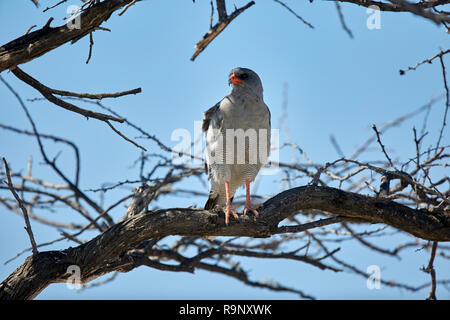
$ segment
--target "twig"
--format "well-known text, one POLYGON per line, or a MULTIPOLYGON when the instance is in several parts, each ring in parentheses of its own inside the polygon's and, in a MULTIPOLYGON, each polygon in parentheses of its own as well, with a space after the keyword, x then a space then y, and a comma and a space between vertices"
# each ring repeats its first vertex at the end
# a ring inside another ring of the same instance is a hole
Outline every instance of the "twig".
MULTIPOLYGON (((154 135, 152 135, 145 131, 141 128, 129 121, 125 118, 122 119, 124 119, 124 123, 130 126, 140 132, 143 136, 145 138, 149 139, 153 141, 163 150, 171 153, 175 152, 174 150, 163 143, 154 135)), ((119 114, 110 108, 106 106, 99 101, 94 102, 87 100, 83 100, 86 102, 92 103, 118 117, 122 117, 119 114)), ((200 156, 192 155, 191 153, 181 152, 183 153, 177 152, 179 154, 184 156, 185 155, 191 158, 192 159, 202 160, 204 159, 200 156)))
POLYGON ((52 17, 51 16, 43 27, 42 29, 45 30, 49 29, 50 27, 51 22, 55 19, 52 17))
POLYGON ((111 32, 111 29, 105 27, 97 26, 93 28, 94 31, 99 30, 111 32))
POLYGON ((332 133, 329 138, 332 144, 339 156, 342 158, 344 157, 344 154, 335 137, 332 133))
POLYGON ((67 110, 80 114, 88 118, 94 118, 103 121, 109 120, 113 121, 122 122, 125 120, 105 114, 99 113, 84 109, 78 107, 60 99, 54 96, 55 91, 47 87, 29 75, 22 71, 18 66, 10 70, 15 76, 32 87, 38 91, 48 100, 56 105, 61 107, 67 110))
POLYGON ((92 32, 90 32, 89 35, 90 44, 89 45, 89 51, 88 56, 86 62, 86 64, 88 64, 91 58, 93 45, 94 45, 93 36, 92 32))
POLYGON ((65 22, 61 26, 51 27, 47 26, 29 33, 28 35, 20 37, 0 46, 0 72, 13 68, 43 55, 68 42, 75 42, 87 35, 100 25, 110 18, 113 12, 120 9, 133 0, 112 0, 96 1, 90 0, 81 5, 80 10, 76 10, 73 14, 77 14, 82 11, 79 16, 82 22, 79 28, 69 28, 65 22), (90 5, 86 10, 82 10, 86 5, 90 5))
POLYGON ((314 29, 314 26, 308 22, 300 16, 288 6, 283 2, 279 0, 273 0, 278 3, 284 7, 295 16, 300 20, 306 25, 312 29, 314 29))
MULTIPOLYGON (((379 132, 383 133, 389 129, 396 126, 410 118, 411 118, 425 110, 429 112, 432 106, 443 98, 442 94, 441 96, 433 98, 426 104, 409 113, 403 115, 383 125, 379 132)), ((369 147, 374 140, 375 142, 376 135, 373 135, 368 139, 359 147, 355 150, 353 154, 348 158, 355 159, 369 147)))
MULTIPOLYGON (((339 0, 337 1, 350 3, 366 7, 377 6, 379 11, 398 12, 405 12, 410 11, 403 6, 393 3, 394 1, 391 1, 392 3, 382 2, 383 1, 363 0, 339 0)), ((433 8, 440 5, 449 4, 450 0, 431 0, 427 1, 421 1, 414 4, 417 8, 422 9, 426 9, 433 8)), ((312 0, 309 1, 312 2, 312 0)), ((335 0, 330 0, 333 1, 335 0)))
MULTIPOLYGON (((26 80, 34 80, 42 86, 41 90, 47 90, 54 94, 62 96, 91 99, 97 100, 101 100, 107 98, 116 98, 127 95, 136 94, 142 92, 142 88, 137 88, 129 90, 111 93, 93 93, 95 94, 87 93, 80 93, 50 88, 45 86, 21 70, 18 72, 21 72, 27 76, 26 80)), ((122 120, 118 122, 123 122, 122 120)), ((34 82, 32 83, 37 85, 34 82)), ((19 75, 23 76, 22 74, 19 75)), ((111 120, 113 119, 108 119, 111 120)))
POLYGON ((34 25, 30 26, 27 30, 24 35, 27 35, 33 28, 37 26, 38 25, 34 25))
POLYGON ((351 234, 353 238, 360 242, 363 245, 371 249, 372 250, 388 255, 393 256, 399 259, 400 261, 400 257, 397 255, 397 251, 393 250, 384 249, 377 246, 369 242, 362 237, 357 234, 344 222, 342 224, 344 228, 345 229, 351 234))
MULTIPOLYGON (((411 3, 405 0, 390 0, 388 1, 402 8, 406 11, 408 11, 416 15, 421 16, 432 21, 438 25, 442 23, 449 22, 450 22, 450 17, 444 14, 435 14, 430 11, 426 10, 421 7, 416 5, 415 3, 411 3)), ((427 2, 429 1, 424 1, 427 2)))
POLYGON ((67 2, 67 0, 62 0, 57 3, 51 6, 44 9, 43 12, 45 12, 53 8, 54 8, 59 5, 65 2, 67 2))
POLYGON ((27 232, 29 236, 32 247, 32 249, 33 255, 37 255, 38 253, 37 247, 31 227, 29 219, 27 210, 24 206, 23 202, 17 194, 14 189, 11 179, 10 170, 6 160, 3 156, 3 160, 5 168, 7 179, 7 184, 10 190, 17 202, 23 214, 26 226, 25 229, 27 232))
MULTIPOLYGON (((203 37, 195 46, 195 51, 193 55, 189 60, 194 61, 199 54, 228 26, 228 24, 244 11, 256 3, 253 0, 248 3, 240 8, 236 9, 233 13, 229 15, 225 18, 220 19, 203 37)), ((219 17, 222 14, 218 7, 219 17)))
POLYGON ((118 16, 120 16, 124 14, 128 9, 131 6, 137 2, 139 0, 134 0, 131 2, 122 9, 118 14, 118 16))
POLYGON ((106 94, 82 94, 52 89, 45 86, 38 81, 27 74, 17 67, 11 70, 13 74, 26 83, 38 90, 46 99, 63 108, 85 116, 88 118, 91 117, 106 122, 113 131, 120 135, 123 138, 138 147, 146 151, 146 149, 136 143, 123 135, 122 133, 113 127, 109 121, 116 121, 122 123, 126 120, 125 119, 80 108, 56 97, 52 94, 56 94, 64 96, 70 96, 88 98, 97 97, 95 98, 115 97, 127 94, 141 92, 140 88, 135 89, 125 92, 106 94))
POLYGON ((321 227, 332 224, 338 223, 347 220, 347 218, 338 216, 336 217, 327 218, 299 225, 291 226, 282 226, 277 229, 274 233, 293 233, 302 232, 309 229, 321 227))
POLYGON ((106 121, 106 122, 114 132, 115 132, 120 136, 127 141, 131 143, 137 147, 145 151, 147 151, 147 149, 138 144, 132 140, 128 138, 124 135, 118 130, 108 121, 106 121))
POLYGON ((210 23, 210 29, 212 29, 213 25, 213 21, 214 9, 214 5, 212 0, 210 2, 211 8, 210 23))
POLYGON ((447 83, 445 66, 442 55, 439 56, 439 57, 441 65, 443 77, 443 80, 446 93, 446 104, 443 119, 443 123, 440 130, 440 134, 436 145, 436 153, 438 149, 442 138, 444 129, 446 125, 446 120, 450 102, 449 101, 449 89, 447 83))
POLYGON ((419 62, 416 65, 408 67, 407 69, 399 70, 400 75, 404 75, 407 71, 414 70, 415 70, 421 65, 425 63, 429 63, 431 64, 433 60, 446 54, 450 52, 450 49, 447 49, 447 50, 439 52, 439 53, 429 58, 419 62))
POLYGON ((372 127, 373 130, 375 131, 377 139, 378 142, 381 147, 382 151, 389 162, 390 166, 395 169, 397 170, 397 169, 393 163, 391 159, 387 153, 385 149, 385 147, 382 143, 380 138, 380 134, 375 124, 373 124, 372 127))
POLYGON ((425 272, 430 274, 431 278, 431 286, 430 291, 426 299, 429 300, 436 300, 436 275, 435 270, 433 266, 434 261, 438 244, 438 242, 434 241, 432 246, 430 258, 429 263, 426 269, 422 270, 425 272))
MULTIPOLYGON (((75 195, 83 199, 93 208, 100 214, 103 213, 103 209, 96 204, 93 200, 88 197, 69 179, 65 175, 56 165, 55 160, 51 161, 48 157, 45 151, 41 140, 40 135, 37 130, 36 126, 28 110, 19 94, 0 76, 0 81, 2 81, 7 87, 16 97, 25 113, 27 118, 32 126, 34 136, 36 137, 41 154, 44 159, 45 163, 49 165, 55 172, 59 176, 67 183, 72 191, 74 191, 75 195)), ((93 220, 87 212, 79 211, 85 218, 92 222, 93 220)), ((114 224, 112 218, 108 215, 106 215, 105 218, 110 224, 110 225, 114 224)), ((96 226, 100 231, 103 231, 101 227, 97 223, 96 226)))
POLYGON ((105 98, 115 98, 127 95, 140 93, 142 90, 141 88, 137 88, 129 90, 119 92, 111 93, 99 93, 95 94, 85 93, 79 93, 73 92, 54 89, 49 88, 52 92, 53 93, 61 96, 65 96, 79 98, 83 98, 97 100, 101 100, 105 98))
POLYGON ((335 0, 336 10, 337 8, 339 18, 341 23, 342 28, 346 31, 349 36, 349 37, 353 39, 354 37, 352 32, 348 27, 345 22, 341 7, 338 1, 336 0, 335 0))
MULTIPOLYGON (((75 167, 75 184, 78 188, 79 177, 80 173, 80 153, 78 148, 75 143, 69 140, 55 136, 46 134, 40 134, 40 138, 48 139, 52 140, 56 143, 61 142, 59 143, 64 143, 71 147, 74 151, 75 158, 76 162, 75 167)), ((27 135, 30 136, 35 136, 35 134, 36 133, 25 130, 18 129, 10 126, 5 125, 1 123, 0 124, 0 128, 21 134, 27 135)), ((34 182, 39 180, 33 178, 32 182, 34 182)))
POLYGON ((218 13, 219 21, 224 21, 226 20, 228 16, 227 13, 225 0, 216 0, 217 9, 218 13))

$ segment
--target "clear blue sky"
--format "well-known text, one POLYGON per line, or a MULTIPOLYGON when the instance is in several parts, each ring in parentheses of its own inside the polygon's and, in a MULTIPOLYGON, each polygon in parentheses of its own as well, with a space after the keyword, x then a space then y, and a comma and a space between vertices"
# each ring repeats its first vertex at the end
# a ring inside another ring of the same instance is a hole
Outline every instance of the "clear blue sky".
MULTIPOLYGON (((272 123, 277 124, 282 110, 284 83, 288 85, 288 125, 292 140, 298 144, 314 162, 323 163, 339 158, 328 139, 334 133, 346 156, 372 135, 371 124, 381 125, 421 106, 444 91, 439 63, 427 64, 403 76, 397 71, 448 48, 448 35, 433 23, 406 13, 381 13, 381 30, 366 29, 366 8, 342 4, 345 20, 355 36, 351 40, 341 27, 334 3, 327 1, 285 1, 299 14, 315 26, 313 31, 274 1, 260 0, 240 16, 192 63, 189 59, 194 51, 194 45, 209 28, 210 1, 165 1, 147 0, 134 5, 120 18, 115 12, 104 26, 113 32, 95 31, 92 57, 89 64, 85 64, 89 47, 88 36, 73 45, 66 44, 20 67, 49 87, 80 92, 112 92, 142 87, 142 94, 104 102, 129 120, 157 136, 168 145, 176 145, 169 137, 177 127, 193 131, 194 121, 202 120, 202 113, 228 93, 227 74, 235 66, 248 67, 258 72, 263 81, 265 100, 272 113, 272 123)), ((68 290, 64 284, 51 285, 37 298, 48 299, 228 299, 295 299, 296 295, 251 288, 226 277, 201 271, 191 274, 162 272, 142 267, 127 274, 121 274, 111 283, 79 292, 68 290)), ((26 102, 40 132, 63 136, 77 143, 82 153, 82 189, 99 188, 103 183, 137 178, 138 170, 130 167, 141 151, 117 136, 103 123, 65 111, 47 102, 26 102)), ((294 286, 318 298, 331 299, 363 298, 372 299, 424 299, 428 290, 415 293, 384 287, 380 290, 367 290, 365 279, 343 272, 338 274, 287 261, 263 261, 243 259, 243 266, 249 270, 251 279, 274 279, 285 285, 294 286)), ((416 285, 429 281, 429 276, 418 269, 427 262, 428 254, 411 250, 399 260, 361 249, 358 245, 346 244, 337 256, 359 266, 374 264, 382 266, 382 277, 416 285)), ((82 3, 73 0, 43 14, 42 9, 57 1, 43 1, 39 10, 29 1, 0 1, 0 44, 21 36, 32 24, 43 26, 50 16, 56 17, 52 25, 60 25, 69 5, 82 3)), ((0 279, 7 277, 23 260, 23 256, 6 265, 2 263, 29 245, 22 218, 0 207, 0 279)), ((34 175, 58 182, 43 164, 35 140, 0 130, 0 155, 6 157, 14 170, 25 170, 29 154, 34 156, 34 175)), ((383 140, 394 157, 404 161, 415 155, 412 128, 422 126, 422 114, 383 134, 383 140)), ((0 87, 1 122, 26 129, 31 128, 16 100, 2 83, 0 87)), ((429 133, 425 145, 434 143, 441 125, 444 105, 442 101, 433 107, 428 120, 429 133)), ((57 162, 70 174, 74 171, 71 150, 47 142, 46 146, 52 157, 62 150, 57 162)), ((25 99, 39 97, 38 93, 6 71, 2 75, 25 99)), ((200 198, 164 199, 157 202, 160 207, 202 206, 206 199, 200 198)), ((41 243, 59 237, 55 230, 32 221, 32 225, 37 241, 41 243)), ((260 182, 259 193, 274 194, 280 186, 273 177, 266 176, 260 182)), ((448 264, 437 258, 436 265, 438 279, 449 278, 448 264)), ((391 248, 409 238, 399 236, 376 241, 382 246, 391 248)), ((129 190, 121 189, 106 193, 104 203, 112 204, 129 190)), ((56 211, 52 217, 60 221, 71 221, 76 214, 68 211, 56 211)), ((381 161, 382 155, 376 148, 364 159, 381 161)), ((137 140, 152 152, 158 150, 156 145, 146 140, 137 140)), ((228 10, 244 5, 246 1, 228 1, 228 10)), ((438 298, 450 298, 448 291, 439 285, 438 298)), ((120 126, 123 132, 132 137, 139 135, 128 127, 120 126)), ((47 249, 65 248, 76 244, 64 242, 47 249)), ((442 144, 450 144, 448 127, 442 144)), ((121 208, 112 214, 118 219, 125 211, 121 208)), ((290 161, 291 153, 286 153, 281 160, 290 161)), ((194 182, 193 186, 206 191, 201 184, 194 182)), ((86 233, 84 239, 89 240, 93 233, 86 233)), ((299 180, 298 185, 306 184, 307 180, 299 180)))

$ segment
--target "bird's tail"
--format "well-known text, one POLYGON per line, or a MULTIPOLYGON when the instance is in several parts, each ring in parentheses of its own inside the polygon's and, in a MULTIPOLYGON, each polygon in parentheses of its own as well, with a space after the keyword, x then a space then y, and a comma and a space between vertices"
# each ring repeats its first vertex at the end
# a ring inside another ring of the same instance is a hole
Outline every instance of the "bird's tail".
MULTIPOLYGON (((218 195, 214 197, 210 194, 208 199, 204 207, 205 210, 210 210, 214 209, 217 204, 218 204, 219 196, 220 195, 218 195)), ((231 202, 233 201, 234 197, 231 197, 231 202)))
POLYGON ((209 197, 204 207, 204 209, 209 210, 213 209, 216 206, 218 198, 219 198, 218 195, 216 197, 212 197, 212 195, 209 195, 209 197))

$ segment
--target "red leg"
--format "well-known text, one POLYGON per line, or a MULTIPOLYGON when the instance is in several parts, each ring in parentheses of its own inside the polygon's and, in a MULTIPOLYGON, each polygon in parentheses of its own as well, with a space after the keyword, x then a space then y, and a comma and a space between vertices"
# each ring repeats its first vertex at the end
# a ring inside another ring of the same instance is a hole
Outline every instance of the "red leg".
POLYGON ((248 180, 245 181, 246 185, 246 201, 245 210, 247 211, 251 211, 256 216, 259 214, 257 210, 252 206, 250 196, 250 181, 248 180))
POLYGON ((229 182, 227 181, 225 182, 226 196, 227 200, 226 204, 225 217, 225 221, 228 226, 229 222, 229 217, 231 213, 234 217, 234 218, 238 219, 238 216, 234 210, 231 205, 231 200, 229 188, 229 182))

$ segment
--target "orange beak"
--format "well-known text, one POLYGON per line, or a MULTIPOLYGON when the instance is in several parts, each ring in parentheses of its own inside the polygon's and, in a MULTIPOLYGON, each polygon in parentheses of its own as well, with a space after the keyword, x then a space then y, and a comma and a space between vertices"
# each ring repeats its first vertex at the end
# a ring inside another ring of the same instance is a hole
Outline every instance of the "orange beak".
POLYGON ((240 79, 234 74, 234 73, 230 75, 230 81, 233 85, 241 83, 245 82, 244 81, 240 79))

